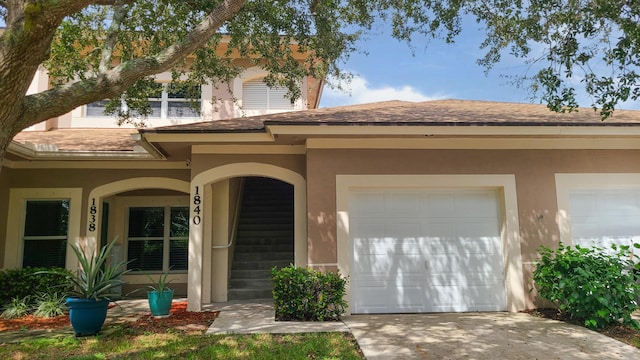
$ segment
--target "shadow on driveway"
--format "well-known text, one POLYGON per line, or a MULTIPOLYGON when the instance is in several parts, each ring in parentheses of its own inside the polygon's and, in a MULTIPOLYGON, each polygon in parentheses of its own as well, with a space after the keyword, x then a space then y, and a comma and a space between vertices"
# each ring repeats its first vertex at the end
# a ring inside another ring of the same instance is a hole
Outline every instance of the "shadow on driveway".
POLYGON ((544 359, 640 359, 640 349, 628 345, 585 328, 547 319, 538 318, 523 313, 488 313, 395 314, 391 315, 353 315, 345 317, 344 321, 350 329, 368 360, 382 359, 544 359))

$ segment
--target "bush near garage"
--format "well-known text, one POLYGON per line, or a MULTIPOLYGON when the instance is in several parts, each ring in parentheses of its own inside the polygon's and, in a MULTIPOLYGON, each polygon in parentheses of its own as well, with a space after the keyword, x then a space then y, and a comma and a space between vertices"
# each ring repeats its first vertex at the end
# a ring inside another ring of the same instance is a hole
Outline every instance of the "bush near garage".
POLYGON ((535 287, 542 298, 550 301, 570 319, 583 322, 587 328, 600 328, 622 324, 640 328, 638 322, 632 319, 631 315, 638 307, 637 299, 640 295, 640 288, 634 270, 633 256, 628 247, 613 247, 614 252, 608 252, 601 248, 595 247, 565 246, 562 244, 555 250, 543 246, 538 251, 541 256, 533 273, 535 287))
POLYGON ((11 303, 12 299, 23 299, 29 297, 35 301, 38 294, 49 293, 67 294, 71 289, 67 280, 71 272, 62 268, 55 268, 25 267, 27 268, 9 269, 0 271, 0 305, 4 306, 11 303))
POLYGON ((345 293, 346 279, 342 278, 338 273, 324 272, 291 265, 282 269, 272 268, 272 277, 274 284, 273 296, 276 320, 286 321, 291 320, 316 321, 339 320, 345 310, 347 305, 343 298, 345 293))

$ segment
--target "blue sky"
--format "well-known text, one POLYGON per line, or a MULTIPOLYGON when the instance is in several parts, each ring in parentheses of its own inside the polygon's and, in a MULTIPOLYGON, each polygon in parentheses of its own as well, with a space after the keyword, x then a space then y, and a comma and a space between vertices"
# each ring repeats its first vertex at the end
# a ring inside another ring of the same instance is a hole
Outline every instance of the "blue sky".
MULTIPOLYGON (((388 31, 377 30, 366 39, 359 43, 361 48, 369 52, 368 56, 353 53, 350 60, 341 67, 355 76, 349 87, 351 91, 347 93, 325 87, 319 107, 328 107, 391 100, 424 101, 442 99, 479 100, 528 103, 541 103, 539 98, 532 99, 529 89, 525 85, 519 88, 509 82, 509 78, 503 75, 521 76, 535 74, 524 61, 507 55, 486 74, 484 68, 475 62, 485 54, 480 46, 485 34, 481 26, 465 18, 462 32, 453 44, 446 44, 443 40, 420 37, 414 37, 413 42, 414 50, 413 54, 408 45, 392 38, 388 31)), ((592 103, 591 99, 585 94, 578 93, 579 105, 589 107, 592 103)), ((619 107, 629 109, 640 109, 640 103, 626 103, 619 107)), ((580 84, 576 82, 576 89, 580 89, 580 84)))

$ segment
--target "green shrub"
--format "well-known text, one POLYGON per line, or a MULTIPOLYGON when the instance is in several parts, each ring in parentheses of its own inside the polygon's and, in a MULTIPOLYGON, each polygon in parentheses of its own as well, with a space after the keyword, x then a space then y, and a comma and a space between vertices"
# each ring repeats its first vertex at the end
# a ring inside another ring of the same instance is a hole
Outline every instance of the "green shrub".
POLYGON ((307 268, 297 267, 292 265, 281 269, 272 268, 272 277, 274 284, 273 292, 276 320, 295 320, 316 321, 339 320, 347 305, 343 298, 345 292, 346 280, 337 273, 329 272, 325 273, 307 268))
POLYGON ((31 308, 31 300, 29 296, 26 296, 21 298, 18 297, 14 298, 3 307, 3 311, 0 315, 0 317, 7 319, 12 319, 21 317, 26 315, 30 312, 31 308))
POLYGON ((638 328, 638 323, 631 318, 631 313, 638 308, 637 299, 640 294, 640 285, 637 284, 628 247, 622 247, 618 249, 614 246, 614 253, 608 253, 600 248, 586 248, 578 246, 573 247, 560 245, 556 251, 543 246, 538 250, 541 256, 532 275, 536 288, 541 297, 554 303, 560 311, 570 318, 584 322, 585 326, 591 328, 600 328, 613 324, 623 323, 638 328))
POLYGON ((15 298, 24 298, 28 296, 33 296, 37 294, 56 292, 62 294, 67 294, 71 289, 67 280, 71 274, 68 270, 60 268, 28 268, 11 269, 0 271, 0 305, 7 305, 15 298))

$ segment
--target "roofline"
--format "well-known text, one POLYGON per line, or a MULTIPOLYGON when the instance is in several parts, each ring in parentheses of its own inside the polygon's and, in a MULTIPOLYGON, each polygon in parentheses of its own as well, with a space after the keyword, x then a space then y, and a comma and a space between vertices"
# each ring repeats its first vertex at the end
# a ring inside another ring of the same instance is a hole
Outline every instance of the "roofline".
POLYGON ((183 142, 195 141, 210 142, 238 142, 273 141, 274 135, 314 135, 319 136, 335 135, 358 136, 422 136, 437 135, 460 136, 640 136, 640 124, 616 123, 597 124, 593 123, 547 124, 534 123, 516 124, 511 123, 507 126, 497 123, 488 124, 484 123, 459 124, 449 123, 409 123, 377 124, 377 126, 365 126, 370 123, 355 123, 341 124, 331 123, 309 124, 292 124, 288 122, 267 122, 264 129, 254 130, 240 130, 236 131, 224 130, 199 129, 173 130, 140 129, 141 136, 148 142, 168 141, 183 142))
POLYGON ((7 152, 26 159, 27 160, 85 160, 89 159, 94 160, 152 160, 158 158, 147 152, 127 151, 95 151, 39 150, 31 146, 12 141, 7 148, 7 152))

